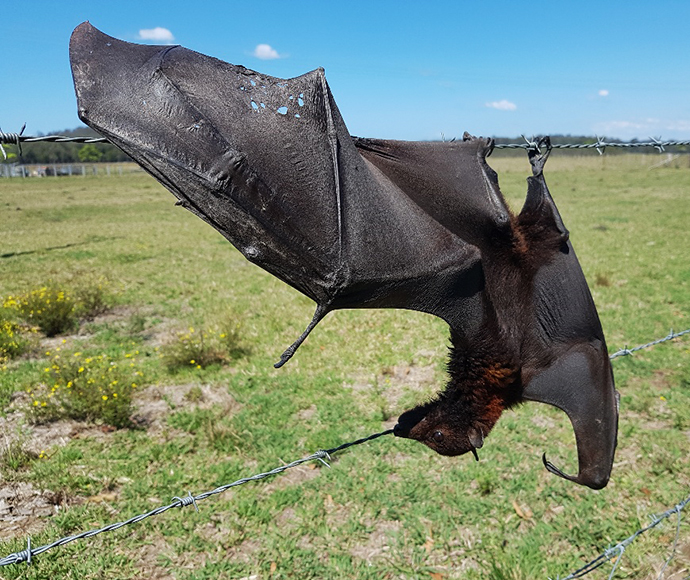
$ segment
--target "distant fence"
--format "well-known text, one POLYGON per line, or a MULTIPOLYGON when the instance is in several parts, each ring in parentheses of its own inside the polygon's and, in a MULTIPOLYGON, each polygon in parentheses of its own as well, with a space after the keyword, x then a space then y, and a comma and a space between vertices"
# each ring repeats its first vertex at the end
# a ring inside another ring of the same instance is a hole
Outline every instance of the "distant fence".
POLYGON ((59 163, 37 164, 0 164, 0 178, 17 178, 63 176, 120 176, 133 173, 144 173, 142 169, 134 162, 118 162, 114 163, 59 163))

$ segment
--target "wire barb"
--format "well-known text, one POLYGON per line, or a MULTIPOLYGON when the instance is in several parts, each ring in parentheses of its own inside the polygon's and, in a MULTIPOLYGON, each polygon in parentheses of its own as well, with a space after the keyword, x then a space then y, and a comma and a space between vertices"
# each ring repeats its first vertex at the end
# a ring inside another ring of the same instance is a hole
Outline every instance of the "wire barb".
POLYGON ((184 497, 175 496, 171 499, 179 500, 179 508, 185 507, 189 505, 194 505, 196 511, 198 514, 199 509, 194 496, 188 491, 188 495, 184 497))

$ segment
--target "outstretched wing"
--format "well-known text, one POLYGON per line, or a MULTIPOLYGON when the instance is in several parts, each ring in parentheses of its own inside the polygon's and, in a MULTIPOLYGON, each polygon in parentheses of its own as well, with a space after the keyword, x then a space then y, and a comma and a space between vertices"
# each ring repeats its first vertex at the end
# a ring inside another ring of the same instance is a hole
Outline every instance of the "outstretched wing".
MULTIPOLYGON (((360 154, 346 128, 320 69, 293 79, 277 79, 176 46, 144 46, 118 41, 84 22, 72 34, 70 53, 80 118, 124 150, 179 198, 179 203, 215 227, 249 259, 313 299, 320 306, 307 332, 331 309, 350 307, 395 307, 415 309, 440 316, 458 329, 471 329, 482 318, 482 275, 479 249, 436 212, 431 212, 422 195, 427 183, 405 183, 406 178, 360 154)), ((449 208, 453 191, 447 184, 473 174, 478 190, 472 192, 476 208, 492 207, 502 220, 501 202, 488 195, 482 160, 489 142, 477 139, 447 145, 443 152, 444 166, 434 166, 435 185, 429 190, 430 197, 440 193, 449 208)), ((440 157, 415 145, 398 144, 398 150, 420 164, 440 157)), ((288 359, 301 340, 286 353, 288 359)))

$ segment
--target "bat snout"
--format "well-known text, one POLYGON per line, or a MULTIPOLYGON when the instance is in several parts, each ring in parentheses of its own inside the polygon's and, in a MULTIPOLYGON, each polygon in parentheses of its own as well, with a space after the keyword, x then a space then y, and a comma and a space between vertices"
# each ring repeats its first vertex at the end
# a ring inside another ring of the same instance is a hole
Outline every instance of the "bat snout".
POLYGON ((427 413, 428 411, 422 407, 419 407, 414 409, 407 411, 400 416, 397 423, 394 428, 394 435, 398 437, 409 438, 415 438, 413 431, 417 425, 426 420, 427 413))
POLYGON ((394 436, 398 437, 407 438, 409 437, 409 429, 406 429, 402 424, 398 423, 393 427, 393 432, 394 436))

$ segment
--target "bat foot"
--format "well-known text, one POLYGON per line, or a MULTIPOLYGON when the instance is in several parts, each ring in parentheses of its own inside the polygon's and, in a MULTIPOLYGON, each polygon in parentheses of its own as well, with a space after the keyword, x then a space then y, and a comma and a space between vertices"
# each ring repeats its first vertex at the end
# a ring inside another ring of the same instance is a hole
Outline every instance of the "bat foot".
POLYGON ((536 144, 536 148, 528 149, 528 155, 532 168, 533 176, 537 177, 542 175, 544 167, 552 149, 550 138, 551 137, 545 136, 540 138, 536 144), (544 152, 542 149, 544 147, 544 152))

